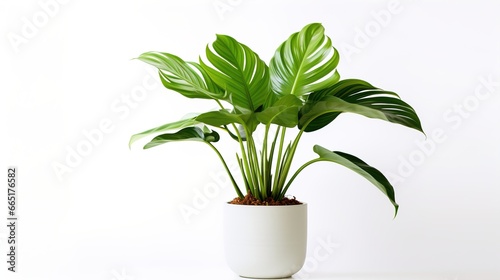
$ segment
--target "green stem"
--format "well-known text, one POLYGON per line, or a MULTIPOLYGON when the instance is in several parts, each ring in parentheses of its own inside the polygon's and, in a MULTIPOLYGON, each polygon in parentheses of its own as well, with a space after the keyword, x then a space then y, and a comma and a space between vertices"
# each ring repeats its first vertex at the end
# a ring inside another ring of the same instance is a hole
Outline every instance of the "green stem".
POLYGON ((209 142, 204 142, 206 143, 214 150, 221 161, 227 173, 228 174, 238 196, 238 197, 243 198, 244 196, 241 191, 236 182, 231 172, 228 167, 226 162, 221 154, 215 146, 209 142))
POLYGON ((308 166, 316 162, 323 161, 325 160, 320 158, 319 158, 308 161, 299 168, 297 170, 290 179, 279 195, 279 199, 282 199, 285 195, 287 191, 291 184, 301 171, 307 167, 308 166))
POLYGON ((247 156, 247 152, 245 150, 241 136, 241 135, 237 129, 234 124, 232 124, 233 126, 236 130, 239 140, 240 149, 242 154, 242 161, 247 179, 249 182, 249 187, 251 191, 251 193, 255 195, 256 190, 255 189, 255 185, 252 174, 251 167, 248 160, 247 156))
POLYGON ((286 179, 291 167, 292 162, 299 142, 302 135, 304 131, 303 127, 299 132, 295 138, 285 159, 284 158, 285 163, 282 170, 281 171, 280 178, 279 182, 280 190, 285 186, 286 179))
MULTIPOLYGON (((273 175, 275 176, 273 184, 273 189, 272 193, 274 198, 276 198, 280 191, 279 183, 281 175, 281 166, 283 149, 284 141, 285 141, 286 127, 284 127, 281 131, 280 143, 279 145, 278 152, 278 156, 276 160, 275 174, 273 175)), ((276 130, 276 134, 280 134, 280 127, 276 130)))
POLYGON ((315 159, 308 162, 301 166, 294 174, 285 186, 287 174, 288 175, 294 155, 301 137, 306 128, 315 118, 311 118, 311 120, 305 123, 302 128, 296 136, 294 140, 288 156, 287 156, 283 174, 280 174, 280 186, 284 186, 280 194, 278 199, 282 199, 286 193, 289 187, 297 175, 306 167, 315 162, 320 161, 319 159, 315 159))
POLYGON ((272 180, 271 174, 271 170, 272 166, 274 149, 276 140, 277 138, 277 133, 271 145, 271 149, 272 150, 268 151, 268 138, 270 126, 268 123, 265 128, 264 140, 263 145, 263 150, 261 153, 262 171, 263 169, 264 175, 263 173, 264 178, 263 179, 265 188, 266 196, 272 195, 271 190, 271 178, 272 180))
POLYGON ((245 175, 243 167, 242 161, 238 154, 236 152, 236 158, 240 169, 240 173, 243 175, 243 179, 246 189, 246 191, 247 193, 251 193, 251 191, 247 177, 245 175))
POLYGON ((263 199, 262 192, 262 180, 260 174, 258 157, 253 138, 246 129, 245 131, 246 135, 247 149, 249 160, 249 164, 252 174, 252 181, 254 185, 254 188, 256 192, 254 195, 257 199, 261 200, 263 199))
MULTIPOLYGON (((236 134, 237 135, 240 148, 242 155, 242 161, 245 172, 241 172, 244 178, 246 173, 247 175, 247 179, 248 181, 248 176, 251 176, 251 171, 249 166, 246 152, 244 146, 242 142, 243 142, 241 135, 234 123, 231 124, 236 134)), ((251 186, 252 182, 248 182, 249 186, 248 186, 251 191, 253 195, 255 191, 255 185, 251 186)), ((222 105, 219 100, 215 100, 220 107, 221 109, 225 109, 222 105)))

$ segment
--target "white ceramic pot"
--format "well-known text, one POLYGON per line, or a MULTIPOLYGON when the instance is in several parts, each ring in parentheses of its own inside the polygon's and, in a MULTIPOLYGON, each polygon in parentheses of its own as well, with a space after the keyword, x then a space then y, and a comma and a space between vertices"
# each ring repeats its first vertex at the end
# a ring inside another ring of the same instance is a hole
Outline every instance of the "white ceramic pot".
POLYGON ((284 278, 289 277, 301 269, 305 261, 307 242, 307 204, 284 206, 254 206, 226 204, 224 208, 224 243, 227 263, 232 270, 240 276, 251 278, 284 278))

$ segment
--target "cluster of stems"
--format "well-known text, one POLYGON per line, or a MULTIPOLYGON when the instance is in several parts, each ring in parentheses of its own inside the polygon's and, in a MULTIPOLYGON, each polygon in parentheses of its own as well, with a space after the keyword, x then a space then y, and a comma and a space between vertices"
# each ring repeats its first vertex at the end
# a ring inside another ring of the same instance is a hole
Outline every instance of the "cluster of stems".
MULTIPOLYGON (((302 135, 306 126, 299 130, 292 141, 287 141, 285 136, 287 128, 279 125, 268 124, 265 126, 263 142, 259 151, 253 136, 253 131, 243 124, 241 132, 233 122, 231 131, 228 127, 223 127, 231 136, 237 140, 239 144, 240 154, 236 153, 236 158, 242 175, 246 193, 251 195, 260 200, 265 200, 271 196, 274 200, 279 200, 283 199, 289 187, 296 177, 304 168, 319 160, 315 159, 307 162, 297 169, 293 175, 287 180, 295 153, 302 135)), ((235 179, 224 158, 215 146, 211 143, 207 142, 216 153, 221 161, 239 198, 243 198, 244 194, 235 179)), ((223 106, 218 102, 221 107, 223 106)))

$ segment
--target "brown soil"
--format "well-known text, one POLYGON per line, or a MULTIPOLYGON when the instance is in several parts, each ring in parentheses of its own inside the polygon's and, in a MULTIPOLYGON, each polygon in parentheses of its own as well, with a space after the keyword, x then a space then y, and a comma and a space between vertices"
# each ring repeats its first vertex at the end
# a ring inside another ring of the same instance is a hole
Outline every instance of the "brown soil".
POLYGON ((269 205, 273 206, 282 205, 292 205, 303 204, 299 201, 295 199, 295 197, 291 198, 286 197, 282 199, 277 201, 270 197, 265 200, 259 200, 252 195, 251 194, 247 194, 244 198, 240 198, 238 197, 229 202, 230 204, 251 205, 269 205))

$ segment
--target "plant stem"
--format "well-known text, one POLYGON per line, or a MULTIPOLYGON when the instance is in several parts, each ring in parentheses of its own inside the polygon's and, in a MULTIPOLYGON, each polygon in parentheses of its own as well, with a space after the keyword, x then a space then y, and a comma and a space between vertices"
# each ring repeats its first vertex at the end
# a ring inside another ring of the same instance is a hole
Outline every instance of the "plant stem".
POLYGON ((316 162, 323 161, 325 160, 323 159, 319 158, 308 161, 299 168, 297 170, 290 179, 287 183, 285 187, 281 190, 281 192, 279 196, 279 199, 282 199, 285 195, 287 191, 291 184, 300 172, 308 166, 316 162))
POLYGON ((254 188, 256 192, 254 195, 257 199, 261 200, 264 199, 262 195, 263 193, 261 187, 262 189, 262 179, 260 175, 258 156, 256 151, 255 144, 253 138, 251 134, 249 134, 248 130, 245 130, 246 136, 247 147, 247 151, 249 159, 249 163, 252 174, 252 181, 254 185, 254 188))
POLYGON ((286 164, 283 178, 280 178, 280 185, 285 185, 282 189, 278 199, 282 199, 286 193, 286 192, 293 181, 298 174, 306 167, 315 162, 321 161, 321 159, 314 159, 309 161, 304 164, 295 172, 286 185, 285 184, 286 176, 288 173, 296 150, 301 137, 306 128, 311 122, 314 119, 311 119, 311 120, 304 124, 302 128, 299 132, 294 140, 292 145, 291 150, 286 159, 286 164))
POLYGON ((290 170, 294 155, 301 137, 304 131, 303 127, 296 136, 288 153, 284 160, 284 164, 282 169, 281 171, 279 183, 280 189, 280 193, 284 186, 285 186, 286 178, 290 170))
POLYGON ((226 162, 221 154, 215 146, 209 142, 204 142, 206 143, 214 150, 221 161, 227 173, 228 174, 238 196, 238 197, 243 198, 244 196, 241 191, 236 182, 231 172, 228 167, 226 162))
POLYGON ((245 175, 243 167, 242 161, 238 154, 236 152, 236 157, 240 170, 240 172, 243 176, 243 180, 246 188, 246 192, 248 193, 252 193, 251 192, 250 188, 249 183, 246 176, 245 175))
POLYGON ((239 140, 240 149, 242 154, 242 161, 245 171, 245 173, 241 173, 245 176, 246 173, 246 178, 248 182, 251 193, 255 195, 256 191, 255 187, 255 183, 252 175, 251 166, 249 165, 249 161, 247 157, 247 153, 243 144, 243 139, 242 141, 241 135, 239 131, 234 124, 232 124, 235 130, 239 140))
POLYGON ((277 137, 277 132, 271 145, 271 149, 272 150, 268 151, 268 141, 270 125, 269 123, 265 128, 264 140, 263 145, 263 150, 261 153, 262 168, 263 172, 263 179, 266 193, 266 197, 272 195, 271 184, 272 175, 271 177, 271 171, 273 160, 274 150, 277 137))
MULTIPOLYGON (((248 179, 249 175, 251 180, 251 172, 248 161, 246 152, 244 147, 243 142, 241 135, 241 134, 234 123, 231 123, 232 126, 238 138, 238 141, 242 155, 242 160, 239 162, 241 166, 242 162, 245 172, 242 172, 242 175, 244 178, 248 183, 247 189, 249 189, 252 194, 255 194, 255 186, 250 180, 250 183, 248 179)), ((225 109, 222 105, 219 100, 216 99, 217 104, 219 105, 221 109, 225 109)))
POLYGON ((263 144, 262 145, 262 149, 260 153, 260 164, 262 179, 262 184, 263 184, 261 189, 263 189, 262 194, 263 192, 263 199, 266 199, 268 195, 268 178, 267 163, 268 165, 267 158, 267 144, 268 126, 265 127, 265 128, 263 144))
MULTIPOLYGON (((279 183, 281 175, 281 166, 283 149, 283 145, 285 140, 286 128, 286 127, 281 130, 280 144, 279 145, 278 152, 278 156, 276 160, 275 174, 273 175, 275 176, 273 184, 273 188, 272 192, 273 198, 276 198, 280 191, 279 183)), ((280 126, 276 131, 276 135, 280 133, 280 126)))

